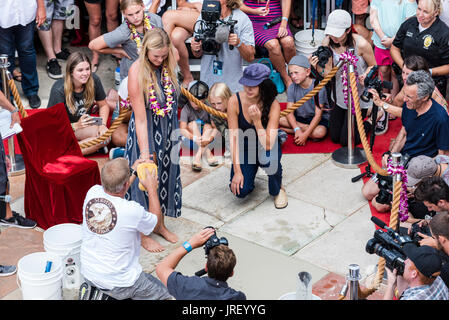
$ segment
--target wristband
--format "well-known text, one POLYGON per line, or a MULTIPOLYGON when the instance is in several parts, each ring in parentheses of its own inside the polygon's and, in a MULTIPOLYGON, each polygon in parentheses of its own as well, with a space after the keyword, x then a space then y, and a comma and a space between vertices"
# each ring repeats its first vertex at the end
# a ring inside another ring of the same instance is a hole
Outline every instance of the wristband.
POLYGON ((282 20, 284 20, 288 21, 288 17, 284 17, 283 15, 282 20))
POLYGON ((381 40, 382 41, 388 38, 388 36, 386 35, 384 35, 381 40))
POLYGON ((242 45, 242 42, 240 38, 239 40, 239 44, 235 47, 238 48, 242 45))
POLYGON ((190 243, 186 241, 183 243, 183 246, 186 250, 188 252, 192 251, 192 247, 190 243))
POLYGON ((432 75, 432 68, 429 68, 430 75, 432 75))
POLYGON ((300 129, 299 127, 295 127, 294 130, 295 134, 296 132, 296 131, 300 129))
POLYGON ((138 177, 137 171, 135 170, 131 167, 130 166, 130 171, 131 175, 136 175, 134 176, 138 177))
POLYGON ((12 114, 18 112, 19 110, 19 108, 18 107, 14 107, 16 108, 12 111, 11 112, 12 114))

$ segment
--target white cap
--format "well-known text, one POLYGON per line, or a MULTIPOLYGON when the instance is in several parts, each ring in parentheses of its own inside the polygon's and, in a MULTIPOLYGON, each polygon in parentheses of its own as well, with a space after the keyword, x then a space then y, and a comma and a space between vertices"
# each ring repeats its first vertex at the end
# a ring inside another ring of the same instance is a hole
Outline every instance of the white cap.
POLYGON ((339 38, 344 34, 345 30, 352 26, 352 18, 350 14, 346 10, 337 9, 330 13, 327 20, 326 25, 325 31, 324 31, 326 35, 330 35, 339 38))

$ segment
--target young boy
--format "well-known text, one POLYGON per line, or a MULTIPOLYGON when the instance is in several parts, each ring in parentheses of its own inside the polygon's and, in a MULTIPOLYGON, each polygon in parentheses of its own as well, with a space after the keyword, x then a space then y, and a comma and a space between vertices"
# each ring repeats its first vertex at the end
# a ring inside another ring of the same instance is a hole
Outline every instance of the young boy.
MULTIPOLYGON (((211 166, 217 166, 218 162, 212 153, 209 145, 213 140, 218 131, 216 129, 212 128, 210 115, 204 110, 200 108, 195 103, 190 101, 183 96, 181 97, 179 105, 183 105, 179 122, 181 133, 187 140, 189 142, 189 146, 196 151, 192 165, 192 170, 197 171, 202 171, 202 158, 203 154, 206 155, 207 163, 211 166)), ((204 103, 205 102, 209 92, 209 88, 206 83, 199 81, 193 81, 189 83, 188 90, 193 96, 204 103)))
MULTIPOLYGON (((302 146, 306 144, 307 139, 320 140, 326 136, 329 125, 329 113, 323 110, 327 102, 327 97, 324 87, 318 94, 319 102, 319 106, 316 106, 314 97, 309 100, 293 112, 289 113, 286 117, 282 117, 279 122, 280 128, 288 133, 294 133, 294 140, 295 144, 302 146)), ((297 55, 292 58, 289 63, 288 68, 289 75, 293 82, 288 88, 287 93, 287 107, 289 107, 302 98, 314 88, 314 79, 310 76, 311 68, 309 61, 304 55, 297 55)))

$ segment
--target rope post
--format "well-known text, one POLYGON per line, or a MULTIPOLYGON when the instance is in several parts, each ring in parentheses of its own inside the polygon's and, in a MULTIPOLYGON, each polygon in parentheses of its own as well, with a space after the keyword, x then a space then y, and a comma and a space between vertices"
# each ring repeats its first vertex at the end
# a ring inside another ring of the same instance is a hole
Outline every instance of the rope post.
MULTIPOLYGON (((333 162, 338 166, 345 168, 358 168, 358 166, 366 161, 366 157, 363 152, 361 148, 355 147, 354 142, 354 118, 352 114, 352 96, 358 94, 358 92, 352 92, 352 90, 348 90, 347 115, 347 146, 339 149, 333 152, 332 157, 333 162)), ((347 75, 348 76, 347 83, 350 84, 350 77, 351 73, 354 74, 354 66, 348 61, 346 61, 347 67, 349 71, 347 75)), ((349 49, 348 51, 352 56, 354 53, 354 49, 349 49)))
MULTIPOLYGON (((398 199, 394 199, 394 203, 392 203, 392 207, 390 221, 390 227, 396 231, 398 231, 399 227, 400 219, 398 219, 398 208, 395 208, 398 206, 402 181, 402 177, 400 173, 396 170, 396 172, 393 176, 393 186, 394 196, 398 199)), ((392 153, 391 157, 392 161, 392 165, 394 169, 397 169, 401 162, 401 157, 402 157, 401 153, 392 153)))
MULTIPOLYGON (((8 174, 10 176, 22 175, 25 171, 25 166, 22 155, 16 154, 15 153, 14 139, 14 135, 8 138, 8 150, 9 156, 11 163, 11 169, 8 174)), ((10 97, 10 90, 8 84, 12 77, 12 76, 8 70, 10 64, 8 60, 8 55, 2 54, 0 57, 0 68, 2 83, 2 90, 5 96, 9 101, 10 97)))

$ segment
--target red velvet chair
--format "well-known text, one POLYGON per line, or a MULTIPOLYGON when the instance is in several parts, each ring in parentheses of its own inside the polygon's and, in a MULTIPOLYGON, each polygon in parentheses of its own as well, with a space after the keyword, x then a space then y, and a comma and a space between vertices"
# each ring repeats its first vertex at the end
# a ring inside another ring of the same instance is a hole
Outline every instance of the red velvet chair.
POLYGON ((22 153, 26 170, 25 190, 24 197, 25 212, 27 217, 36 221, 39 227, 46 229, 54 225, 64 223, 82 223, 82 208, 85 196, 90 187, 96 184, 101 184, 99 168, 96 161, 85 158, 82 153, 69 121, 64 104, 60 103, 50 108, 38 112, 23 119, 21 123, 23 130, 17 137, 20 149, 22 153))

